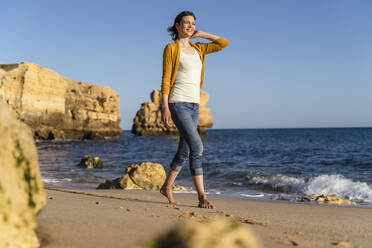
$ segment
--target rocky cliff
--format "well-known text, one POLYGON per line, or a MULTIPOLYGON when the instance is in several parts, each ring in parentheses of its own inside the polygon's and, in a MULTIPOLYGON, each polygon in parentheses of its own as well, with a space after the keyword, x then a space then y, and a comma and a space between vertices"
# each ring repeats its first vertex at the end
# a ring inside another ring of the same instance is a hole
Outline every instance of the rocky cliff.
POLYGON ((97 85, 91 85, 86 82, 78 82, 68 79, 49 69, 39 67, 38 65, 25 62, 18 64, 0 64, 0 102, 6 103, 16 114, 17 118, 27 124, 31 129, 35 138, 40 139, 97 139, 105 138, 103 136, 118 136, 122 135, 122 131, 119 126, 120 121, 119 104, 119 95, 110 88, 97 85))
MULTIPOLYGON (((174 135, 178 134, 177 128, 172 121, 171 125, 167 128, 162 121, 161 116, 161 93, 158 89, 151 92, 151 102, 146 102, 142 104, 140 109, 137 112, 135 117, 133 121, 132 129, 132 133, 139 135, 158 135, 169 134, 174 135)), ((210 109, 205 106, 209 99, 209 95, 205 92, 201 90, 200 97, 200 104, 199 113, 198 130, 200 134, 205 134, 207 128, 211 128, 213 125, 213 119, 210 112, 210 109)))

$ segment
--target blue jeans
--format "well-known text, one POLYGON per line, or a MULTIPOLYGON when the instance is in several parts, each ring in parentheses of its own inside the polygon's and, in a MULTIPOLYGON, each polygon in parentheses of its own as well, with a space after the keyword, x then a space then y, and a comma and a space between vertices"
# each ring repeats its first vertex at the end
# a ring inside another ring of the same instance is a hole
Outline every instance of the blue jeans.
POLYGON ((177 102, 175 103, 168 103, 171 114, 172 119, 178 129, 180 135, 178 149, 172 161, 170 166, 172 170, 180 171, 187 162, 189 160, 191 176, 203 175, 202 164, 202 160, 203 146, 201 138, 197 130, 197 126, 199 114, 199 103, 177 102))

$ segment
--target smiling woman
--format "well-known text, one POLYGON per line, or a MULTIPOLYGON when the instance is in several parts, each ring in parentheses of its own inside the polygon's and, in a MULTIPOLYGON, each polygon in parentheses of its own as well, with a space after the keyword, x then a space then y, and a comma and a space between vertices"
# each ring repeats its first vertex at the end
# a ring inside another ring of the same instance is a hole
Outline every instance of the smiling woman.
POLYGON ((202 162, 203 146, 202 141, 198 133, 197 126, 199 114, 200 90, 203 86, 204 64, 206 54, 216 52, 227 46, 228 41, 224 38, 195 29, 195 15, 189 11, 183 11, 175 18, 173 26, 169 27, 168 30, 174 42, 167 45, 164 50, 163 57, 163 70, 161 90, 162 92, 162 118, 167 127, 172 119, 180 133, 178 149, 171 163, 166 180, 160 191, 168 199, 170 204, 175 204, 172 193, 172 186, 181 168, 189 161, 191 175, 198 193, 199 207, 204 208, 215 208, 212 204, 208 202, 204 189, 202 162), (212 41, 209 43, 193 43, 189 39, 200 37, 212 41))

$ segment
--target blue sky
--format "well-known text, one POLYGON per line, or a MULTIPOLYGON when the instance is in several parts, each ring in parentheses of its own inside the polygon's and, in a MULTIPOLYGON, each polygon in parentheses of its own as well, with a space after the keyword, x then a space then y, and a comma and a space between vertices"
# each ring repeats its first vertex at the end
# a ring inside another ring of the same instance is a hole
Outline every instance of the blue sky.
MULTIPOLYGON (((214 118, 214 128, 273 128, 296 127, 372 127, 372 31, 372 1, 323 0, 305 1, 292 0, 222 1, 106 1, 25 1, 19 1, 7 1, 1 4, 2 21, 0 25, 2 35, 0 41, 0 61, 7 63, 32 62, 51 69, 70 79, 108 86, 120 94, 121 127, 126 130, 131 128, 133 118, 141 103, 150 101, 149 93, 154 89, 160 89, 163 47, 171 40, 166 30, 173 22, 175 16, 182 10, 192 10, 196 16, 196 28, 229 39, 230 45, 220 52, 208 55, 206 59, 204 89, 210 96, 209 107, 214 118)), ((197 41, 209 42, 202 39, 193 39, 197 41)))

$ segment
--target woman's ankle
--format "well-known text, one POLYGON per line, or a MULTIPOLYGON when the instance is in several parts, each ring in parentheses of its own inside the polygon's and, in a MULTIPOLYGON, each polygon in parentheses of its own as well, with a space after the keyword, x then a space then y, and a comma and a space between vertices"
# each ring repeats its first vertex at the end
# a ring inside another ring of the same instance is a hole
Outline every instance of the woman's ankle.
POLYGON ((201 200, 206 200, 207 198, 207 196, 204 192, 203 194, 199 194, 198 199, 201 200))

